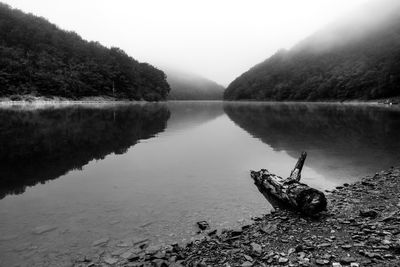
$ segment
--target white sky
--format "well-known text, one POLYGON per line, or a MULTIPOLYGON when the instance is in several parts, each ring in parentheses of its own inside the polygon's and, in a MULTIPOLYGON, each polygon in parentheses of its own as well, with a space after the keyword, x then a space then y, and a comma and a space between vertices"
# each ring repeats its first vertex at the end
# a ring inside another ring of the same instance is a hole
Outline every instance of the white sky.
POLYGON ((324 26, 338 19, 346 13, 372 0, 111 0, 2 0, 11 6, 46 18, 64 29, 75 31, 85 39, 98 41, 104 45, 120 47, 137 60, 148 62, 155 66, 176 68, 183 71, 196 73, 227 86, 233 79, 254 65, 262 61, 281 48, 289 48, 297 42, 324 26))

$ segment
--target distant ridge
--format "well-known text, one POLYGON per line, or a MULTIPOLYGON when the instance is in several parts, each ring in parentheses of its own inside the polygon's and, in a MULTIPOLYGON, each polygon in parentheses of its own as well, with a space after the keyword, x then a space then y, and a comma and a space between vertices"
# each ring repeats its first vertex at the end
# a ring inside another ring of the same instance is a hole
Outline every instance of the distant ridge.
POLYGON ((221 100, 223 96, 224 87, 220 85, 215 82, 197 75, 177 70, 165 69, 167 76, 167 80, 171 88, 171 91, 168 97, 169 100, 221 100))
POLYGON ((87 42, 75 33, 62 30, 45 19, 12 8, 0 2, 0 97, 16 95, 53 96, 64 97, 70 99, 76 99, 93 96, 106 96, 120 99, 145 100, 154 101, 166 99, 168 93, 170 89, 163 72, 146 63, 140 63, 118 48, 109 49, 96 42, 87 42))
POLYGON ((238 77, 229 85, 224 94, 224 98, 228 100, 325 100, 368 99, 376 99, 396 96, 400 96, 400 1, 394 0, 383 0, 371 3, 359 11, 356 18, 351 15, 338 23, 320 31, 301 42, 290 50, 282 50, 238 77))

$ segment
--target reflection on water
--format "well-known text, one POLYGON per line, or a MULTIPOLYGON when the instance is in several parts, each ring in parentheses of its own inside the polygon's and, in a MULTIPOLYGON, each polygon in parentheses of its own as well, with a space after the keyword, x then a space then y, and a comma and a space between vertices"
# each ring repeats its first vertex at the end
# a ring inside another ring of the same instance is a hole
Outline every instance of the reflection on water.
POLYGON ((98 160, 103 158, 110 153, 123 154, 140 139, 147 139, 164 130, 169 116, 169 111, 165 106, 151 105, 140 106, 135 104, 130 106, 108 106, 104 108, 82 107, 54 108, 41 110, 1 110, 0 117, 0 199, 9 194, 19 194, 25 191, 26 186, 32 186, 38 183, 57 178, 71 170, 80 169, 90 161, 94 159, 98 160))
POLYGON ((195 102, 171 102, 157 104, 53 107, 41 109, 0 109, 0 266, 53 266, 71 263, 71 259, 84 255, 91 257, 103 257, 121 249, 118 244, 149 239, 153 244, 187 240, 197 236, 196 220, 208 220, 213 228, 237 227, 252 217, 265 213, 271 206, 258 191, 249 176, 249 169, 267 168, 280 176, 288 175, 302 149, 309 153, 302 176, 305 182, 320 189, 331 188, 364 174, 369 174, 398 163, 400 156, 400 140, 396 137, 400 127, 399 111, 366 106, 298 104, 195 102), (102 238, 110 238, 105 247, 93 247, 92 242, 102 238))
POLYGON ((283 103, 227 103, 224 107, 226 114, 239 126, 277 151, 284 151, 293 157, 298 157, 302 151, 307 151, 309 155, 306 162, 306 166, 310 167, 329 179, 336 180, 344 177, 348 179, 370 174, 383 168, 389 168, 400 161, 400 110, 368 105, 321 104, 283 103))
POLYGON ((171 112, 171 116, 168 121, 168 129, 170 132, 171 128, 173 132, 180 131, 180 130, 184 131, 193 127, 199 126, 220 116, 224 114, 224 111, 220 102, 206 101, 202 102, 194 101, 172 101, 168 103, 168 108, 171 112))

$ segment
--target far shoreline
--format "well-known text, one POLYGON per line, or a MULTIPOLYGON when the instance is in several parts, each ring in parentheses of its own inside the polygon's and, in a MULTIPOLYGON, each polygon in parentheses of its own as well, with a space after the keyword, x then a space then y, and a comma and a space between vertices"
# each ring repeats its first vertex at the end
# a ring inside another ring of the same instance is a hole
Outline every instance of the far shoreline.
POLYGON ((400 107, 400 99, 396 98, 391 98, 368 100, 359 100, 355 99, 347 100, 328 100, 306 101, 303 100, 299 101, 287 100, 282 101, 266 100, 227 100, 223 99, 207 100, 168 100, 168 99, 157 101, 136 100, 124 99, 120 99, 108 96, 103 96, 87 97, 79 99, 70 99, 62 97, 48 97, 40 96, 40 97, 28 95, 16 95, 18 96, 6 97, 0 97, 0 108, 19 107, 30 107, 35 108, 55 106, 89 105, 91 106, 102 105, 100 106, 109 105, 123 105, 140 104, 140 105, 152 103, 171 103, 178 102, 176 103, 187 102, 219 102, 229 104, 247 104, 251 103, 256 104, 273 104, 277 103, 282 104, 332 104, 339 105, 337 104, 350 105, 365 105, 385 107, 400 107))

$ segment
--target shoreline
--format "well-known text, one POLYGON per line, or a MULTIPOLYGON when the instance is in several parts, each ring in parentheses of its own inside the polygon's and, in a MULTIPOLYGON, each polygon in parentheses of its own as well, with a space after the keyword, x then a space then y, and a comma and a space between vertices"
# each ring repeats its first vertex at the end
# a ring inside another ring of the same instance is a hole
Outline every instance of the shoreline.
POLYGON ((184 247, 175 244, 165 247, 149 246, 142 244, 129 248, 119 255, 101 255, 96 259, 76 260, 73 266, 120 266, 128 267, 149 266, 169 266, 173 267, 188 266, 239 266, 243 267, 260 266, 400 266, 400 201, 399 197, 400 187, 400 167, 393 168, 363 178, 355 183, 338 186, 335 190, 327 191, 328 210, 315 218, 304 217, 296 212, 278 209, 261 217, 252 218, 253 222, 238 229, 223 230, 219 232, 211 228, 204 230, 202 239, 188 243, 184 247))
POLYGON ((278 103, 285 104, 332 104, 355 105, 363 105, 395 107, 400 106, 400 102, 387 102, 384 100, 373 100, 369 101, 353 100, 340 101, 336 100, 318 101, 262 101, 244 100, 234 101, 221 99, 219 100, 170 100, 150 101, 140 100, 118 99, 98 97, 93 98, 86 98, 77 100, 58 98, 51 99, 47 98, 42 98, 14 100, 7 98, 0 98, 0 107, 17 106, 32 106, 55 105, 65 105, 98 104, 127 104, 152 103, 185 102, 213 102, 232 103, 245 104, 249 103, 260 104, 278 103))

